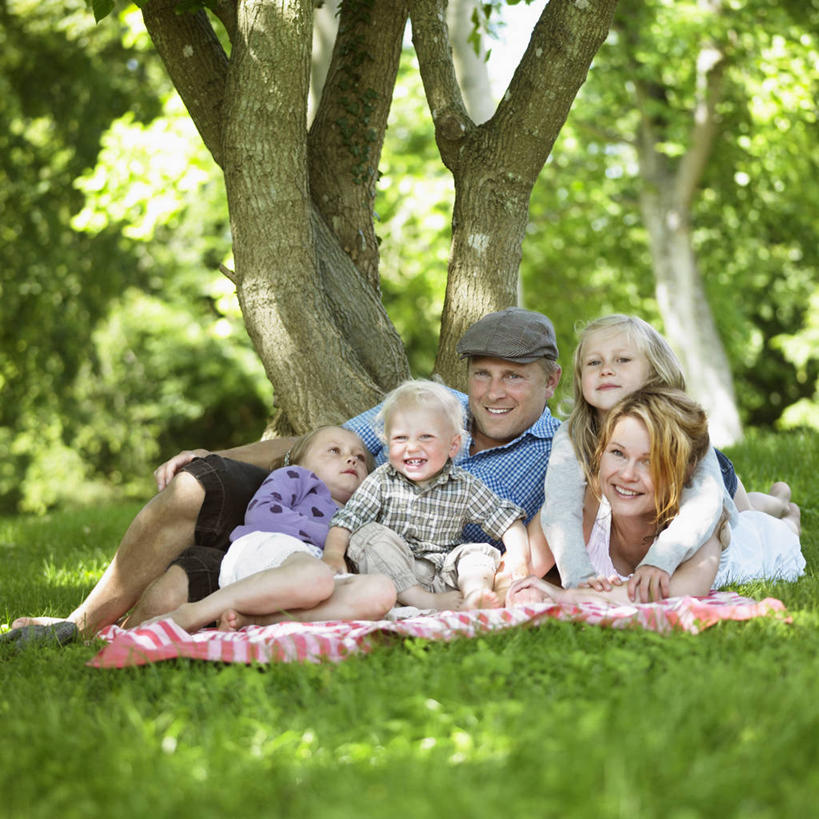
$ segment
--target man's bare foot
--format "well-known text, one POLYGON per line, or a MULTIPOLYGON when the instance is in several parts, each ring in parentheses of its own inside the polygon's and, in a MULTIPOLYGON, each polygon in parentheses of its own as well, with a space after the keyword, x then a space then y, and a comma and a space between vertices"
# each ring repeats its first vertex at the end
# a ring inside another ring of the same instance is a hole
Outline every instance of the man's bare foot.
POLYGON ((39 617, 21 617, 14 620, 11 625, 12 628, 17 628, 32 625, 54 625, 61 622, 65 622, 68 618, 51 617, 45 616, 41 616, 39 617))
POLYGON ((493 590, 486 588, 482 588, 463 595, 463 603, 459 606, 461 610, 483 609, 499 608, 502 607, 501 599, 493 590))

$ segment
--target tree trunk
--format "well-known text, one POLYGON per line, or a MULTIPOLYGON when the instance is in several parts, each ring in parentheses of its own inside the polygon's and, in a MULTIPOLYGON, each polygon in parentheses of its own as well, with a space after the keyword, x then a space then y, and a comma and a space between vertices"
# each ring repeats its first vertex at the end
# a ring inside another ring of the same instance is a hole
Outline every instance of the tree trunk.
POLYGON ((203 138, 224 171, 233 236, 235 272, 231 272, 248 332, 275 388, 276 433, 301 432, 322 423, 338 422, 370 406, 410 373, 402 344, 380 302, 377 277, 377 247, 373 239, 351 249, 349 238, 372 234, 374 180, 395 79, 406 12, 392 0, 348 0, 341 16, 346 38, 367 54, 364 66, 350 65, 350 49, 335 48, 325 88, 331 100, 319 106, 308 146, 306 125, 312 31, 312 0, 294 0, 273 4, 257 0, 240 0, 224 23, 231 36, 231 58, 225 56, 205 14, 175 14, 173 0, 152 0, 142 9, 150 34, 203 138), (356 112, 342 136, 334 112, 346 104, 338 99, 338 86, 348 82, 352 69, 369 108, 356 112), (367 142, 368 152, 354 154, 349 144, 367 142), (368 181, 354 178, 351 167, 368 181))
POLYGON ((425 90, 435 125, 436 139, 444 164, 452 171, 455 183, 455 200, 452 225, 452 245, 438 354, 434 368, 448 384, 465 386, 465 370, 456 353, 456 343, 466 328, 484 313, 515 304, 522 242, 528 219, 528 204, 532 188, 549 154, 597 50, 607 37, 617 0, 600 0, 577 3, 566 0, 553 0, 544 9, 508 89, 492 118, 478 127, 468 115, 454 74, 443 8, 445 0, 414 0, 410 5, 413 36, 425 90))
MULTIPOLYGON (((320 423, 337 422, 369 406, 409 374, 404 348, 380 302, 377 243, 373 226, 375 183, 410 0, 346 0, 341 4, 338 32, 322 95, 309 134, 306 129, 314 0, 217 0, 212 7, 231 39, 230 57, 225 54, 205 12, 176 14, 176 0, 150 0, 142 8, 148 30, 203 139, 224 172, 233 235, 235 272, 227 271, 236 287, 248 331, 275 389, 278 431, 303 431, 320 423)), ((413 34, 442 159, 454 174, 456 190, 451 261, 437 370, 452 384, 463 384, 463 368, 455 357, 455 343, 467 325, 487 311, 515 304, 518 270, 531 190, 595 53, 607 34, 616 0, 552 0, 545 9, 506 96, 491 119, 478 127, 469 116, 456 81, 446 26, 446 0, 413 0, 413 34)))
POLYGON ((486 58, 487 54, 482 38, 477 51, 468 39, 473 27, 472 20, 473 13, 481 13, 480 0, 450 0, 447 12, 447 25, 450 33, 454 67, 468 113, 475 123, 479 124, 489 119, 495 111, 495 104, 492 95, 486 58))
POLYGON ((680 358, 689 392, 707 411, 712 441, 719 446, 730 445, 741 438, 741 426, 737 409, 730 366, 712 315, 694 252, 690 225, 674 206, 650 185, 644 186, 640 200, 641 209, 648 232, 655 279, 656 295, 667 339, 680 358))
MULTIPOLYGON (((692 232, 693 202, 718 133, 716 109, 721 93, 725 60, 719 44, 708 38, 702 43, 696 58, 696 92, 684 152, 678 160, 665 153, 663 145, 674 140, 669 122, 657 113, 656 100, 667 100, 667 91, 655 77, 647 78, 639 59, 640 28, 629 17, 622 22, 623 38, 633 70, 635 98, 640 117, 636 143, 641 175, 640 207, 648 233, 655 278, 655 292, 668 339, 680 358, 690 393, 707 411, 712 438, 719 445, 731 445, 743 436, 729 362, 708 302, 694 247, 692 232)), ((721 0, 701 0, 703 8, 716 19, 721 12, 721 0)))

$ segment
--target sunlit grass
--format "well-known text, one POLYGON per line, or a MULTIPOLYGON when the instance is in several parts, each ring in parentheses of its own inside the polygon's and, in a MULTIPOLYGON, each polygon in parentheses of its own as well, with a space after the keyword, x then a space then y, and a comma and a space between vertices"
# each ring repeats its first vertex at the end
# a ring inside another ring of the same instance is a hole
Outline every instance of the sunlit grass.
MULTIPOLYGON (((96 647, 73 644, 61 650, 0 651, 0 726, 0 816, 41 818, 110 816, 165 817, 283 816, 292 817, 572 817, 800 817, 812 815, 819 784, 819 710, 816 681, 819 676, 819 582, 814 573, 819 561, 819 494, 806 461, 818 462, 819 438, 781 436, 754 441, 730 451, 749 488, 759 488, 782 476, 793 477, 794 495, 805 511, 804 549, 810 573, 795 584, 761 582, 738 588, 754 597, 777 596, 789 607, 791 623, 768 619, 718 625, 699 635, 614 631, 563 622, 447 644, 389 638, 367 656, 354 656, 338 665, 278 665, 256 668, 179 661, 117 671, 86 667, 96 647)), ((92 587, 137 507, 119 507, 0 521, 3 617, 34 613, 64 614, 92 587)))

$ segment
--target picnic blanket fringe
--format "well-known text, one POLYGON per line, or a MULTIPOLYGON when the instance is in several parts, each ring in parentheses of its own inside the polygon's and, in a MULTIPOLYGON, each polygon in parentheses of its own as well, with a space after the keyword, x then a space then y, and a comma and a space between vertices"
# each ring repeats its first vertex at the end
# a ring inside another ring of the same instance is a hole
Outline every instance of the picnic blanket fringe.
POLYGON ((181 658, 229 663, 317 662, 327 660, 337 662, 356 653, 367 653, 386 636, 448 641, 460 637, 472 637, 522 626, 535 626, 550 620, 578 622, 613 628, 641 628, 661 633, 680 631, 696 634, 722 620, 742 620, 771 615, 785 616, 785 605, 775 597, 756 601, 731 592, 713 592, 705 597, 681 597, 655 603, 613 606, 595 603, 571 604, 545 603, 507 608, 455 612, 449 611, 394 621, 332 621, 303 623, 289 622, 268 626, 249 626, 233 633, 209 629, 190 634, 169 619, 128 630, 109 625, 97 635, 108 643, 87 664, 97 668, 119 668, 181 658))

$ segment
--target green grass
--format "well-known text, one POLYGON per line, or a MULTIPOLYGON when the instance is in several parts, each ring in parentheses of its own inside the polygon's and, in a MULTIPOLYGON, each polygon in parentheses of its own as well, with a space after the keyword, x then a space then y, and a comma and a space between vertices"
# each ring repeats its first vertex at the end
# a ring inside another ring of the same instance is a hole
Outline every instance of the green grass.
MULTIPOLYGON (((809 573, 796 584, 762 583, 740 589, 757 597, 772 595, 784 600, 794 619, 790 625, 772 619, 719 625, 697 636, 614 631, 556 622, 540 628, 451 643, 393 642, 338 665, 280 665, 252 668, 180 661, 118 671, 87 668, 93 646, 0 652, 0 817, 30 818, 118 816, 161 817, 281 816, 286 817, 657 817, 800 817, 813 815, 819 784, 819 582, 819 491, 813 471, 819 462, 819 436, 758 436, 729 452, 748 488, 766 488, 775 478, 787 477, 803 510, 803 545, 809 573)), ((0 521, 0 617, 5 622, 22 613, 65 614, 97 579, 136 507, 124 506, 0 521)))

